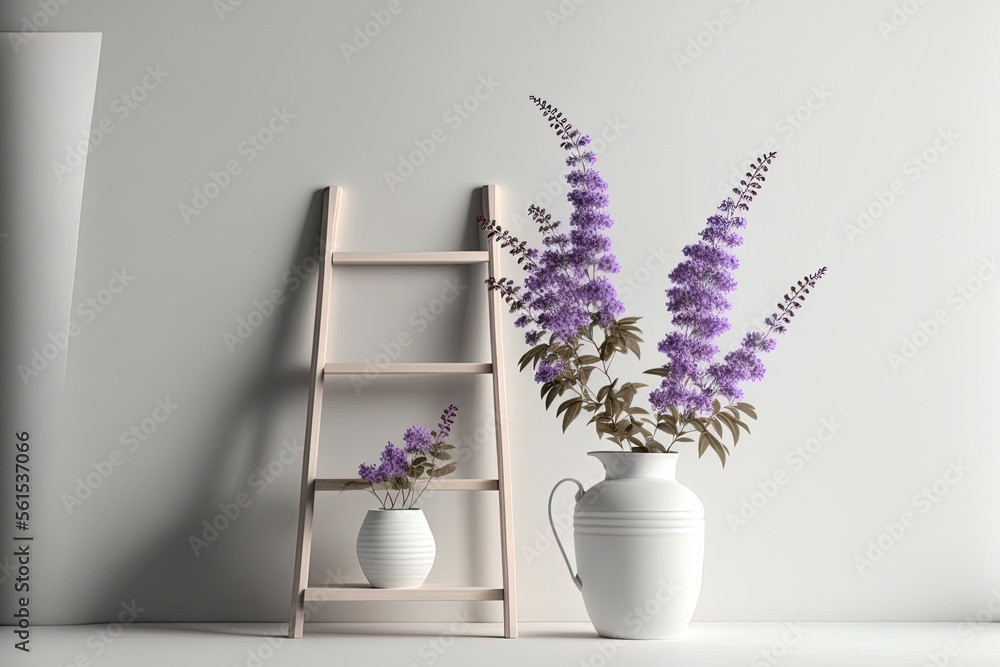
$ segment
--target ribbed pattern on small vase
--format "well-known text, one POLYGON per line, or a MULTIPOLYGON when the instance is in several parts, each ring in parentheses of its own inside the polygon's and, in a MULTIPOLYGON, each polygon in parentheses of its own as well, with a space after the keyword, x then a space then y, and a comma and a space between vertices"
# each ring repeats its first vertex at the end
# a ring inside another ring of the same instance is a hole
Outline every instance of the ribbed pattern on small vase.
POLYGON ((357 555, 363 571, 372 586, 378 588, 414 587, 423 584, 435 561, 436 545, 424 515, 417 510, 388 510, 369 513, 363 524, 357 540, 357 555))
POLYGON ((577 511, 574 518, 574 530, 579 535, 606 536, 649 536, 694 534, 704 531, 704 517, 699 513, 683 511, 640 511, 618 512, 599 512, 577 511))

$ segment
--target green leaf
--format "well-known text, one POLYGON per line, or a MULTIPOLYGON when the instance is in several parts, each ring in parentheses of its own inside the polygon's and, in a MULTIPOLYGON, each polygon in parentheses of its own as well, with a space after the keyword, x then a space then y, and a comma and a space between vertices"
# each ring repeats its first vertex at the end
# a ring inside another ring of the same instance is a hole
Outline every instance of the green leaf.
POLYGON ((559 395, 558 388, 555 384, 550 389, 545 401, 545 406, 547 410, 559 395))
POLYGON ((596 397, 597 401, 601 402, 605 401, 608 396, 614 392, 618 381, 617 378, 609 384, 605 386, 600 389, 596 397))
POLYGON ((576 398, 566 410, 563 420, 562 430, 565 432, 570 424, 581 412, 582 400, 576 398))
POLYGON ((399 490, 412 488, 410 480, 397 477, 394 477, 389 479, 386 483, 387 487, 394 490, 399 490))
POLYGON ((615 424, 616 432, 624 436, 633 430, 633 425, 630 419, 624 418, 620 420, 615 424))
POLYGON ((709 435, 707 431, 703 431, 698 441, 698 455, 700 459, 706 451, 710 445, 709 435))
POLYGON ((457 468, 457 463, 450 463, 442 467, 434 469, 429 472, 429 476, 432 478, 438 478, 453 473, 457 468))
POLYGON ((599 412, 594 414, 588 422, 588 425, 592 423, 607 419, 607 414, 603 412, 599 412))
POLYGON ((665 447, 661 443, 651 438, 646 441, 646 447, 649 451, 654 452, 661 452, 661 453, 666 451, 665 447))
POLYGON ((641 339, 631 336, 626 336, 624 339, 625 346, 628 351, 633 353, 637 358, 641 358, 641 349, 639 345, 641 339))
POLYGON ((560 415, 565 411, 569 409, 574 403, 580 403, 582 408, 583 399, 579 397, 574 397, 562 403, 557 409, 556 416, 560 415))
POLYGON ((738 442, 740 435, 740 431, 735 419, 725 412, 721 412, 718 416, 719 420, 728 428, 732 435, 734 445, 738 444, 738 442))
POLYGON ((539 344, 527 351, 519 360, 519 371, 523 371, 526 366, 530 363, 537 365, 539 359, 543 357, 547 353, 549 346, 545 344, 539 344))
POLYGON ((613 432, 608 421, 598 421, 595 427, 599 435, 609 435, 613 433, 613 432))
POLYGON ((705 434, 709 439, 709 443, 712 448, 720 458, 723 468, 725 465, 728 451, 720 440, 719 440, 709 432, 707 430, 705 434))

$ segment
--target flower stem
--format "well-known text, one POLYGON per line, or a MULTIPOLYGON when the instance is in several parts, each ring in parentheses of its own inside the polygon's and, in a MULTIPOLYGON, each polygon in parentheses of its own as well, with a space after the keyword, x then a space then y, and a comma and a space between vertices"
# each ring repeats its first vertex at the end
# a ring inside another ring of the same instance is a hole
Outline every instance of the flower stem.
MULTIPOLYGON (((416 497, 411 505, 412 508, 423 494, 426 490, 432 478, 428 473, 428 477, 423 488, 416 497)), ((436 450, 431 453, 432 470, 437 470, 436 455, 436 450)))

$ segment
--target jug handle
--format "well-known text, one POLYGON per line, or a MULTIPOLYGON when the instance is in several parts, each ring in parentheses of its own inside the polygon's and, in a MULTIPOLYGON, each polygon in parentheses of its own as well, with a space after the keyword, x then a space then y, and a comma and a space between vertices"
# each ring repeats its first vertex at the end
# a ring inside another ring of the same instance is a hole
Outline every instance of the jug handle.
POLYGON ((578 574, 574 573, 573 569, 555 526, 552 516, 552 502, 556 491, 564 482, 571 482, 577 485, 578 489, 574 500, 579 501, 585 493, 584 489, 581 483, 575 479, 571 478, 566 478, 559 481, 553 488, 548 501, 548 517, 551 528, 557 544, 565 562, 574 584, 582 591, 582 582, 578 574))

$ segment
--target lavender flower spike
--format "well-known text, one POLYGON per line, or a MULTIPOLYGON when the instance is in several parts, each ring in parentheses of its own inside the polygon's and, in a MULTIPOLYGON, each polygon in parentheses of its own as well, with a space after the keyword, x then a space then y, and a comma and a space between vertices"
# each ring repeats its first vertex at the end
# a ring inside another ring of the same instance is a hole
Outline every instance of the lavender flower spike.
POLYGON ((777 342, 769 336, 773 333, 782 334, 809 292, 824 275, 827 269, 823 266, 816 273, 806 276, 790 288, 789 292, 777 306, 777 311, 764 321, 770 327, 764 332, 753 331, 746 334, 739 348, 728 353, 721 364, 713 364, 708 371, 720 394, 731 401, 737 401, 745 396, 739 385, 743 382, 762 380, 765 370, 759 355, 773 350, 777 342))
POLYGON ((778 311, 764 322, 770 326, 766 332, 748 332, 740 346, 726 355, 722 362, 713 362, 720 350, 712 341, 730 328, 730 322, 722 313, 732 307, 725 295, 738 286, 732 273, 740 264, 729 250, 742 244, 743 239, 736 230, 744 228, 747 221, 738 213, 746 209, 765 179, 763 175, 775 154, 771 152, 756 161, 739 188, 733 189, 738 199, 727 198, 719 207, 720 214, 710 216, 698 243, 684 248, 685 258, 669 276, 674 286, 667 291, 667 304, 675 329, 659 343, 658 349, 669 357, 660 387, 650 392, 649 401, 658 414, 666 414, 674 407, 685 419, 716 411, 716 398, 725 398, 731 403, 743 397, 741 382, 763 379, 766 370, 759 355, 774 349, 776 343, 770 334, 782 333, 809 291, 825 273, 825 267, 799 281, 778 305, 778 311))
POLYGON ((458 410, 457 406, 451 404, 443 412, 438 426, 436 438, 437 442, 444 442, 449 436, 451 432, 451 428, 455 420, 458 410))
POLYGON ((668 275, 674 286, 667 290, 667 303, 675 329, 659 343, 658 350, 669 357, 669 374, 663 380, 660 387, 650 393, 649 401, 658 413, 667 413, 672 405, 685 415, 711 411, 717 393, 711 382, 707 367, 720 350, 712 341, 731 327, 722 313, 732 307, 725 295, 735 289, 737 284, 731 272, 740 265, 737 259, 729 250, 742 244, 743 240, 736 230, 746 226, 745 219, 737 215, 738 204, 727 198, 718 208, 721 213, 709 217, 705 228, 700 233, 701 241, 682 250, 686 258, 668 275))
MULTIPOLYGON (((570 153, 565 162, 572 168, 565 178, 571 189, 567 197, 573 207, 568 232, 560 232, 561 221, 552 221, 551 215, 534 205, 528 209, 543 235, 543 250, 531 249, 491 221, 481 220, 483 228, 490 230, 490 236, 499 235, 502 247, 509 248, 528 272, 521 289, 508 280, 490 284, 491 288, 500 290, 511 309, 522 313, 514 325, 529 328, 524 338, 531 346, 544 336, 551 336, 554 342, 570 342, 593 324, 606 327, 625 310, 608 275, 619 272, 620 267, 611 249, 611 240, 604 232, 614 224, 608 212, 607 184, 593 166, 597 156, 587 148, 591 138, 574 129, 562 113, 540 98, 532 97, 532 101, 541 110, 561 141, 561 147, 570 153)), ((555 366, 549 366, 538 377, 551 377, 555 366)))

